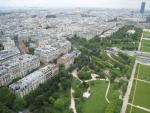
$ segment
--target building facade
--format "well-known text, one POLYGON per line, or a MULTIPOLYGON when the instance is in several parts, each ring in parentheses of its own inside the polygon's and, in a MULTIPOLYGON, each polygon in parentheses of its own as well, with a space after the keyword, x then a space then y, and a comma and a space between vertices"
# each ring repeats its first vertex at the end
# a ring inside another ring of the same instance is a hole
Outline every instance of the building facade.
POLYGON ((9 37, 5 37, 0 40, 0 41, 3 48, 4 49, 0 51, 0 63, 9 59, 10 58, 14 57, 20 54, 20 52, 18 48, 16 46, 14 40, 13 40, 9 37))
POLYGON ((47 80, 54 76, 55 74, 58 70, 58 66, 54 65, 50 65, 46 66, 36 71, 35 71, 32 73, 23 78, 16 82, 10 85, 9 86, 10 90, 11 90, 20 97, 23 97, 28 94, 32 91, 36 89, 36 87, 37 89, 39 85, 43 83, 47 80))
POLYGON ((47 64, 50 62, 51 62, 56 59, 63 54, 68 53, 71 49, 71 43, 68 41, 66 40, 62 41, 64 40, 59 40, 53 43, 51 43, 48 39, 48 41, 44 43, 39 47, 35 49, 34 54, 37 55, 42 63, 47 64))
POLYGON ((75 51, 68 53, 64 55, 57 60, 57 64, 64 64, 64 65, 66 69, 70 67, 74 62, 74 59, 80 55, 80 52, 78 51, 75 51))
POLYGON ((145 8, 146 2, 142 2, 141 5, 140 13, 143 14, 145 10, 145 8))
POLYGON ((2 63, 0 66, 0 86, 8 85, 10 83, 15 79, 17 78, 21 78, 23 77, 32 71, 40 66, 40 62, 37 56, 33 55, 23 54, 25 55, 22 55, 7 61, 2 63))

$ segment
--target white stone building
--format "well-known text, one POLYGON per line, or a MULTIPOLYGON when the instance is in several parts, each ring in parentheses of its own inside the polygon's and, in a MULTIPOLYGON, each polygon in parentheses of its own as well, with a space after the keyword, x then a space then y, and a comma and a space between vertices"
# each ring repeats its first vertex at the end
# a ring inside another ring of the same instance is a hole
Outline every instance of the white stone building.
POLYGON ((40 62, 37 56, 33 55, 23 54, 25 55, 19 56, 17 57, 7 61, 3 62, 0 66, 0 86, 7 85, 15 79, 17 78, 21 78, 28 74, 28 73, 32 71, 40 66, 40 62))
POLYGON ((67 53, 71 50, 71 43, 69 41, 65 40, 59 40, 53 43, 49 41, 51 40, 47 40, 46 42, 41 45, 39 46, 41 47, 36 48, 34 52, 35 55, 37 55, 42 63, 47 64, 50 62, 51 62, 56 59, 61 55, 67 53))
POLYGON ((10 89, 19 96, 22 97, 28 94, 32 91, 36 89, 39 85, 43 83, 47 80, 54 76, 55 74, 58 70, 58 66, 54 65, 49 65, 47 66, 46 66, 36 71, 35 71, 32 73, 23 78, 16 82, 10 85, 9 86, 10 89))
POLYGON ((71 66, 74 62, 74 59, 80 55, 80 52, 78 51, 75 51, 68 53, 64 55, 57 60, 57 64, 64 64, 64 65, 66 69, 70 67, 70 64, 71 66))
POLYGON ((4 50, 1 50, 0 53, 0 63, 4 61, 9 59, 10 58, 14 57, 20 54, 20 52, 18 48, 16 46, 14 40, 13 40, 9 37, 3 37, 1 41, 3 42, 1 42, 4 48, 4 50))
POLYGON ((14 40, 12 40, 8 37, 7 36, 6 41, 3 42, 4 49, 6 50, 10 50, 15 47, 16 47, 15 44, 14 40))
POLYGON ((10 58, 11 58, 20 54, 20 52, 18 48, 16 47, 14 47, 8 50, 4 50, 0 51, 0 63, 9 59, 10 58))

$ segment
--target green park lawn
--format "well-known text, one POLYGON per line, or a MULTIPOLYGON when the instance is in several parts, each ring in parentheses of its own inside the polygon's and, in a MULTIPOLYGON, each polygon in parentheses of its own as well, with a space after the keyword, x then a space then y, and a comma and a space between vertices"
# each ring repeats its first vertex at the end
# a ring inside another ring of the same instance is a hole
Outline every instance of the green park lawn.
POLYGON ((143 40, 144 47, 145 46, 146 46, 150 47, 150 40, 143 40))
MULTIPOLYGON (((143 82, 134 80, 132 87, 131 94, 129 100, 130 103, 132 103, 134 91, 135 91, 135 84, 136 86, 136 91, 134 96, 134 100, 133 104, 148 108, 150 109, 150 99, 149 94, 150 96, 150 90, 147 89, 150 89, 150 84, 148 83, 143 82)), ((135 78, 141 79, 143 80, 150 81, 150 66, 149 66, 138 64, 137 67, 135 78)), ((142 111, 141 113, 143 113, 142 111)))
MULTIPOLYGON (((150 96, 150 90, 149 90, 150 88, 150 84, 148 83, 143 82, 139 81, 137 81, 135 95, 134 94, 134 99, 133 104, 136 105, 137 105, 150 109, 150 99, 149 94, 150 96)), ((132 101, 133 99, 133 92, 135 91, 132 91, 131 93, 132 101)), ((133 84, 134 86, 133 85, 134 88, 132 89, 135 89, 134 85, 135 87, 135 84, 133 84)), ((132 102, 130 99, 130 104, 132 102)))
POLYGON ((91 92, 91 96, 86 100, 82 103, 82 113, 104 113, 107 105, 107 103, 105 99, 105 94, 107 87, 108 84, 104 81, 95 81, 93 85, 93 83, 90 83, 91 92))
POLYGON ((139 64, 138 66, 139 70, 138 79, 147 80, 145 81, 150 81, 150 66, 144 65, 139 64))
POLYGON ((144 32, 143 34, 143 38, 150 38, 150 32, 144 32))
MULTIPOLYGON (((149 113, 149 112, 136 108, 132 107, 132 112, 131 113, 149 113)), ((128 105, 126 113, 130 113, 131 108, 131 107, 132 106, 128 105)))
POLYGON ((146 52, 150 52, 150 40, 143 40, 142 45, 142 50, 140 51, 146 52))

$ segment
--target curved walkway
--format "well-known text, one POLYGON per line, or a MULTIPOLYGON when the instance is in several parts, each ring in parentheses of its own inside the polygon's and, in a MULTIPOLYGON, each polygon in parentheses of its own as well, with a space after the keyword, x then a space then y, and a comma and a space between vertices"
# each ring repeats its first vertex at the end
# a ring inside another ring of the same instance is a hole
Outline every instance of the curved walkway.
POLYGON ((77 74, 77 70, 75 69, 72 73, 73 77, 77 79, 82 83, 84 82, 79 78, 77 74))
POLYGON ((108 94, 110 87, 110 80, 108 78, 108 86, 105 94, 105 98, 108 103, 110 103, 109 99, 108 98, 108 94))

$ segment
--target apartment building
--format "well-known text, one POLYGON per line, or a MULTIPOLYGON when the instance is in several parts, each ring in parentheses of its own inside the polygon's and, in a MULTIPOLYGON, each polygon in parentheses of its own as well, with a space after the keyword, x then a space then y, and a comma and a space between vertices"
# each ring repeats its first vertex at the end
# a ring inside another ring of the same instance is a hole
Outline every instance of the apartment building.
POLYGON ((53 64, 51 66, 51 64, 49 65, 44 67, 36 71, 35 71, 32 73, 23 78, 16 82, 10 85, 9 86, 10 89, 16 94, 21 97, 22 97, 28 94, 32 91, 36 89, 36 87, 37 89, 39 85, 43 83, 47 80, 54 76, 55 74, 58 70, 58 66, 57 66, 53 64))
POLYGON ((80 55, 80 52, 78 51, 73 51, 71 52, 66 54, 61 57, 57 60, 57 64, 64 64, 64 65, 66 69, 70 67, 74 62, 74 59, 80 55))
POLYGON ((37 56, 33 55, 23 54, 25 55, 22 55, 17 57, 4 62, 1 64, 0 65, 0 86, 8 85, 11 82, 15 79, 17 78, 21 78, 23 77, 32 71, 40 66, 40 62, 37 56))
POLYGON ((34 54, 37 55, 42 63, 47 64, 50 62, 51 62, 56 59, 61 55, 67 53, 71 50, 71 44, 70 42, 66 40, 64 41, 60 40, 53 43, 50 43, 49 40, 45 43, 44 43, 39 47, 35 49, 34 54))
POLYGON ((3 37, 0 41, 1 41, 1 45, 2 45, 4 49, 0 51, 0 63, 4 61, 9 59, 10 58, 14 57, 20 54, 20 52, 18 48, 16 46, 14 40, 13 40, 9 37, 3 37))
POLYGON ((1 50, 0 53, 0 63, 9 59, 10 58, 15 57, 13 56, 18 56, 20 53, 19 49, 16 47, 14 47, 8 50, 1 50))

